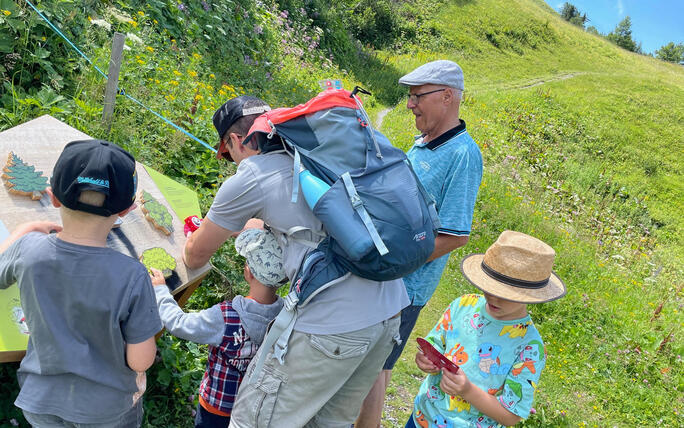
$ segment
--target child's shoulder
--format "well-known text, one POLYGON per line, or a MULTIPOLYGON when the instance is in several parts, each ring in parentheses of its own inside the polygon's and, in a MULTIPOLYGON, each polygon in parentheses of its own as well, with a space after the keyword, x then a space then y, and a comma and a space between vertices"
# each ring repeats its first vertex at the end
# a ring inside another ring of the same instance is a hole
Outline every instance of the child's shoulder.
POLYGON ((483 304, 484 300, 484 296, 477 294, 465 294, 453 300, 449 306, 453 309, 460 309, 466 307, 478 308, 483 304))

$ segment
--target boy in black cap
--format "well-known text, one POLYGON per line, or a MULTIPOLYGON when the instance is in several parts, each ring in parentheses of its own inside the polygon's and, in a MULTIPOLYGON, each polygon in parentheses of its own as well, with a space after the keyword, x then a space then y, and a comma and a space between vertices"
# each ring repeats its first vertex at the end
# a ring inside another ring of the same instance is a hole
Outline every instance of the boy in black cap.
POLYGON ((162 327, 147 270, 137 260, 108 248, 106 244, 107 236, 116 219, 133 210, 137 181, 134 158, 124 150, 106 141, 88 140, 68 143, 56 163, 48 192, 53 205, 60 209, 63 226, 48 222, 31 222, 20 225, 0 246, 0 288, 5 288, 17 281, 20 289, 22 306, 30 333, 27 352, 17 373, 21 389, 15 402, 31 425, 43 427, 82 424, 99 427, 131 427, 140 425, 142 418, 142 396, 145 386, 145 371, 153 363, 156 351, 154 336, 162 327))

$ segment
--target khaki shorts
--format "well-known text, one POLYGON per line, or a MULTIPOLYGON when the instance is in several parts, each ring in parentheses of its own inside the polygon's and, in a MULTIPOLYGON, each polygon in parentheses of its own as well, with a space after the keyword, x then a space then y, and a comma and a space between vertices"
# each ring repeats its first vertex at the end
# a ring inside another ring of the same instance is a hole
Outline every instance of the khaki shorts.
POLYGON ((288 344, 288 350, 283 366, 272 356, 272 349, 260 349, 258 353, 269 352, 262 371, 258 373, 254 383, 249 383, 258 355, 251 363, 241 384, 231 416, 230 428, 266 427, 341 427, 348 428, 357 416, 362 402, 369 391, 399 335, 400 317, 394 317, 375 325, 349 333, 328 335, 316 335, 293 331, 288 344))

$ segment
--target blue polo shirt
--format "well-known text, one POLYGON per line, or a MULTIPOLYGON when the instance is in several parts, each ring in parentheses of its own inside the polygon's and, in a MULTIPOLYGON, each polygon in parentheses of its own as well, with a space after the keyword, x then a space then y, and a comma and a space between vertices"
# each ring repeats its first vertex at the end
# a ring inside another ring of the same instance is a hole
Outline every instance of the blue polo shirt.
MULTIPOLYGON (((483 168, 482 157, 479 147, 466 131, 465 121, 461 120, 461 124, 428 143, 423 143, 423 136, 417 136, 413 146, 407 154, 419 179, 427 191, 435 199, 441 225, 438 233, 460 236, 468 236, 470 232, 475 201, 482 177, 483 168)), ((446 255, 427 263, 403 279, 413 305, 425 305, 435 291, 450 254, 446 255)))

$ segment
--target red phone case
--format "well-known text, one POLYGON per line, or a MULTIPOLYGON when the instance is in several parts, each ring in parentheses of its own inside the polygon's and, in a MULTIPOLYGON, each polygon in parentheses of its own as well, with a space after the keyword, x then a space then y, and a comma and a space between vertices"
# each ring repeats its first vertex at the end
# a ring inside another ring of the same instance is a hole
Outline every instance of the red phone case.
POLYGON ((418 344, 423 354, 435 365, 441 369, 445 369, 454 373, 458 373, 459 367, 451 361, 435 348, 431 343, 426 340, 422 338, 417 338, 418 344))

